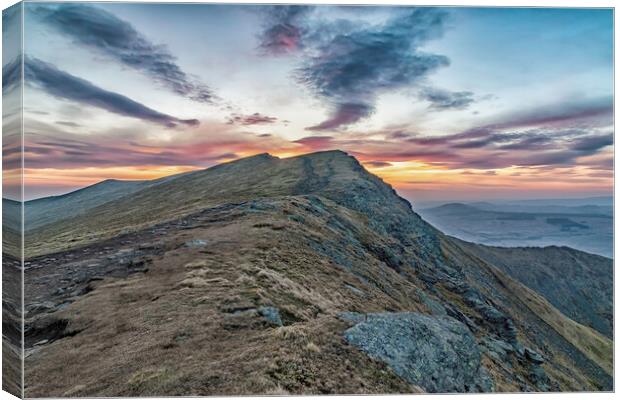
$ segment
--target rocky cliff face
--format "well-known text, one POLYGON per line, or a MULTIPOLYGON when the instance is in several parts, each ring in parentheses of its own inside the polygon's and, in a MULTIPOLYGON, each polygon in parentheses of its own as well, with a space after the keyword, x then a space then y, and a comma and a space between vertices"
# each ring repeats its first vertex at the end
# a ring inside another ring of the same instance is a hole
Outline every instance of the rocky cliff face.
POLYGON ((469 248, 516 280, 540 293, 561 312, 575 321, 595 329, 611 339, 613 330, 613 316, 609 309, 613 303, 613 285, 610 284, 609 277, 613 275, 613 266, 609 259, 601 256, 592 255, 566 247, 553 246, 545 248, 504 248, 481 246, 460 242, 463 246, 469 248))
MULTIPOLYGON (((339 393, 612 390, 612 344, 594 322, 562 308, 563 299, 540 290, 533 282, 494 258, 502 254, 447 237, 422 220, 390 186, 364 170, 354 158, 336 150, 282 160, 264 155, 181 176, 93 207, 83 215, 38 228, 27 240, 33 247, 26 274, 27 324, 26 395, 31 396, 304 393, 339 393), (73 238, 69 245, 56 237, 73 238)), ((612 262, 577 252, 580 266, 612 262)), ((611 300, 604 296, 595 308, 611 315, 611 300)), ((606 290, 612 287, 611 268, 608 277, 597 277, 606 290)), ((570 300, 585 305, 587 292, 580 291, 570 300)), ((544 267, 558 274, 557 260, 544 267)))

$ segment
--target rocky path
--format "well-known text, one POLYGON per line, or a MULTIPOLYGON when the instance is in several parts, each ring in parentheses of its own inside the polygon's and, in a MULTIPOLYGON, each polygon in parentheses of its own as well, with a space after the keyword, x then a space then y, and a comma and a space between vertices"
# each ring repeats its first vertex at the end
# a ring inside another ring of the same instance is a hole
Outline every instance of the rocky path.
MULTIPOLYGON (((230 216, 231 210, 251 207, 251 203, 229 204, 207 209, 175 221, 166 222, 141 231, 124 235, 85 247, 38 257, 25 261, 25 335, 26 348, 30 348, 36 344, 43 344, 55 339, 58 331, 63 331, 64 327, 60 326, 56 329, 46 323, 41 324, 36 321, 39 317, 62 309, 93 289, 93 283, 108 277, 124 278, 137 273, 146 273, 154 258, 160 257, 167 251, 180 246, 190 247, 204 245, 198 241, 189 241, 182 243, 174 243, 169 241, 172 232, 194 229, 230 216)), ((50 321, 52 325, 57 321, 50 321)))

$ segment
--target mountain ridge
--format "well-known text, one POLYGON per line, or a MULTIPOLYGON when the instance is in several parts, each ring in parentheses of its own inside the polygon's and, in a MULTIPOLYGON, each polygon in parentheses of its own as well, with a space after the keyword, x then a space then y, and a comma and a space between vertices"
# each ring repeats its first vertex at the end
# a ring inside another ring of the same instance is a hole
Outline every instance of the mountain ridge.
MULTIPOLYGON (((349 184, 358 173, 367 173, 356 159, 339 150, 333 150, 281 159, 264 153, 218 165, 210 168, 171 176, 152 181, 134 191, 91 208, 89 219, 93 215, 101 215, 102 223, 108 225, 115 221, 119 223, 107 235, 119 232, 132 225, 132 220, 136 221, 135 225, 143 227, 157 220, 150 216, 154 213, 172 215, 174 219, 199 208, 204 204, 209 205, 228 199, 217 199, 217 193, 209 193, 203 186, 212 184, 230 186, 235 186, 234 171, 248 167, 257 168, 257 171, 248 171, 251 178, 245 178, 242 188, 243 193, 235 194, 234 189, 227 191, 226 196, 230 192, 242 199, 250 199, 257 196, 290 195, 297 193, 305 193, 328 188, 329 180, 312 178, 312 163, 316 162, 322 168, 329 168, 329 159, 337 160, 344 173, 335 174, 342 178, 344 183, 349 184), (175 204, 169 207, 159 204, 144 213, 146 207, 132 206, 132 203, 154 203, 153 195, 175 204), (195 192, 192 199, 186 199, 174 192, 177 186, 194 185, 195 192), (261 172, 269 169, 273 166, 282 182, 271 183, 271 176, 260 176, 261 172), (118 216, 117 209, 129 209, 131 215, 118 216), (265 188, 259 188, 261 180, 269 185, 265 188), (137 218, 132 211, 134 207, 141 218, 137 218), (218 179, 227 181, 221 184, 218 179), (297 171, 296 176, 290 171, 297 171), (309 180, 304 176, 308 173, 309 180), (254 178, 254 182, 247 181, 254 178), (212 177, 214 182, 209 181, 212 177)), ((88 242, 87 232, 79 233, 84 239, 76 239, 75 227, 85 228, 89 225, 88 221, 80 221, 80 216, 67 219, 67 223, 50 235, 58 234, 60 230, 70 236, 73 244, 88 242)), ((39 242, 46 241, 40 234, 41 229, 32 229, 28 236, 39 242)), ((405 199, 395 196, 400 204, 410 207, 410 203, 405 199)), ((381 179, 372 175, 371 182, 385 184, 381 179)), ((333 194, 339 193, 335 187, 329 190, 333 194)), ((90 227, 84 230, 92 232, 98 228, 90 227)), ((396 194, 390 186, 389 195, 396 194)), ((60 240, 64 246, 68 242, 60 240)), ((328 170, 324 177, 331 174, 328 170)), ((53 247, 56 251, 61 248, 53 247)))
MULTIPOLYGON (((553 295, 536 291, 528 275, 509 274, 510 266, 495 261, 482 247, 448 237, 422 219, 393 188, 364 169, 356 159, 342 152, 326 152, 284 159, 261 155, 184 175, 91 208, 87 213, 36 229, 26 234, 26 242, 37 251, 28 253, 26 289, 28 295, 26 341, 30 346, 48 339, 27 362, 32 372, 27 392, 34 396, 52 387, 51 392, 61 394, 71 389, 63 376, 76 376, 88 385, 71 393, 82 395, 174 394, 180 384, 201 394, 270 392, 279 387, 288 393, 344 393, 387 392, 611 390, 611 340, 595 330, 585 308, 571 310, 574 321, 555 307, 553 295), (117 337, 95 372, 86 361, 99 353, 92 344, 117 337), (59 369, 56 360, 76 345, 85 351, 59 369), (152 318, 171 308, 179 314, 154 325, 152 318), (216 364, 222 375, 204 388, 203 374, 212 374, 216 364), (392 348, 375 347, 371 333, 379 333, 392 348), (416 351, 423 331, 431 335, 423 354, 416 351), (168 363, 192 365, 189 370, 178 371, 165 368, 168 363), (470 332, 464 342, 449 340, 455 332, 470 332), (50 338, 43 334, 50 326, 63 327, 50 338), (397 341, 398 332, 410 332, 409 341, 397 341), (137 342, 136 332, 150 331, 150 335, 137 342), (417 376, 442 376, 434 383, 417 376), (54 304, 49 312, 40 312, 43 304, 54 304), (426 363, 415 363, 416 357, 424 357, 426 363), (140 378, 155 373, 156 380, 140 378), (397 354, 411 354, 406 361, 397 354)), ((574 259, 563 255, 564 269, 581 268, 574 259)), ((594 277, 601 286, 611 287, 611 276, 594 277)), ((599 309, 609 313, 613 305, 603 296, 599 309)), ((581 263, 592 263, 592 256, 575 251, 581 263)), ((582 293, 572 294, 578 305, 586 304, 582 293)), ((547 273, 562 274, 556 265, 548 265, 547 273)))

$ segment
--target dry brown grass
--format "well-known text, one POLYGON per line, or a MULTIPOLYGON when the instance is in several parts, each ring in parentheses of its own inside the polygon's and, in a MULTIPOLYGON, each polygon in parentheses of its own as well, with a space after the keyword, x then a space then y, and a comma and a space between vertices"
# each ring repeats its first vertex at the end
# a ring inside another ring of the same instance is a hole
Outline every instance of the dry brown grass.
MULTIPOLYGON (((322 230, 323 222, 282 230, 252 227, 259 217, 251 215, 189 232, 180 232, 166 238, 169 251, 154 260, 148 272, 125 279, 107 279, 94 283, 95 289, 59 313, 82 332, 43 346, 27 360, 27 396, 59 396, 67 392, 74 396, 199 395, 230 394, 372 393, 407 392, 418 390, 400 379, 392 372, 346 344, 341 335, 346 326, 333 315, 359 303, 359 297, 344 285, 356 278, 303 247, 304 236, 312 226, 322 230), (255 311, 261 305, 278 307, 287 326, 274 327, 255 311), (209 242, 208 251, 178 246, 189 238, 199 238, 209 242)), ((384 292, 355 283, 367 293, 365 302, 369 309, 380 309, 394 303, 384 292)), ((370 273, 380 275, 378 264, 370 267, 370 273)), ((396 272, 388 279, 405 282, 396 272)))
MULTIPOLYGON (((67 319, 80 333, 43 346, 27 360, 27 396, 56 396, 69 392, 76 396, 123 396, 289 394, 345 393, 412 393, 422 390, 405 382, 383 363, 376 362, 346 343, 341 333, 350 326, 336 317, 338 312, 429 311, 417 293, 425 288, 411 269, 400 273, 386 266, 362 246, 344 251, 346 260, 338 261, 310 245, 318 243, 342 249, 347 233, 366 243, 385 245, 391 240, 368 230, 366 218, 322 198, 322 205, 332 213, 312 212, 313 203, 304 197, 285 197, 264 201, 265 211, 244 213, 232 211, 191 230, 171 230, 163 237, 165 254, 155 257, 146 274, 138 274, 126 279, 108 279, 94 284, 95 289, 55 315, 67 319), (284 326, 279 327, 263 318, 258 310, 263 306, 278 307, 284 326), (333 215, 343 218, 350 230, 345 233, 329 226, 333 215), (205 240, 205 249, 184 246, 187 240, 205 240), (303 217, 304 223, 291 223, 289 216, 303 217)), ((522 301, 536 314, 565 323, 548 304, 532 297, 522 301)), ((495 290, 519 303, 523 294, 522 287, 505 277, 495 290)), ((512 367, 506 370, 494 370, 503 389, 510 390, 509 376, 527 373, 512 367)), ((591 337, 581 344, 575 336, 584 332, 558 325, 553 329, 561 329, 579 345, 595 344, 591 337)), ((467 305, 445 292, 443 300, 472 315, 467 305)), ((279 178, 298 183, 284 170, 279 178)), ((220 200, 217 193, 204 194, 206 199, 220 200)), ((259 186, 253 189, 268 194, 270 189, 259 186)), ((437 286, 436 296, 442 296, 441 284, 437 286)), ((201 200, 191 206, 204 206, 201 200)))

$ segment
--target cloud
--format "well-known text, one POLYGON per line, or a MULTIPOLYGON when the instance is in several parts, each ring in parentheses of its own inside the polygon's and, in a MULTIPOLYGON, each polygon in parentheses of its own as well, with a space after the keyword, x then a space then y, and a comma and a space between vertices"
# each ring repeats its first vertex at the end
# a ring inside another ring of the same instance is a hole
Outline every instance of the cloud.
POLYGON ((613 145, 613 134, 604 134, 606 135, 591 136, 580 139, 573 144, 572 149, 577 151, 590 154, 599 150, 607 146, 613 145))
POLYGON ((388 137, 392 139, 404 139, 412 137, 410 136, 415 136, 415 135, 411 133, 398 130, 399 131, 390 132, 388 133, 388 137))
POLYGON ((598 129, 586 128, 569 128, 557 127, 539 127, 526 130, 504 130, 487 127, 479 127, 448 135, 426 137, 419 134, 408 134, 400 128, 394 131, 363 133, 350 132, 344 137, 322 136, 311 136, 295 141, 306 151, 315 151, 339 149, 349 152, 371 166, 377 162, 417 161, 449 169, 499 169, 509 167, 563 167, 579 165, 591 167, 608 164, 599 162, 599 157, 606 154, 606 147, 613 144, 613 136, 598 129))
POLYGON ((438 110, 458 109, 459 110, 465 109, 474 102, 473 93, 468 91, 452 92, 437 88, 429 87, 425 87, 419 91, 420 98, 429 102, 430 102, 430 108, 438 110))
POLYGON ((2 11, 2 29, 3 33, 8 32, 14 24, 16 25, 21 23, 22 18, 21 17, 22 8, 21 4, 14 4, 13 6, 6 8, 2 11))
POLYGON ((244 115, 234 114, 230 116, 227 123, 230 124, 245 125, 245 126, 266 124, 270 124, 275 123, 278 119, 274 117, 263 115, 259 113, 255 113, 250 115, 244 115))
MULTIPOLYGON (((192 162, 183 162, 182 155, 175 151, 166 150, 162 148, 157 151, 136 146, 128 146, 123 143, 109 145, 94 142, 86 143, 68 140, 68 143, 62 142, 27 143, 25 147, 25 154, 28 160, 28 168, 81 168, 85 166, 94 167, 107 167, 151 165, 166 166, 187 165, 192 162)), ((202 162, 214 162, 222 157, 207 154, 200 158, 202 162)))
POLYGON ((389 167, 393 165, 389 162, 381 161, 367 161, 363 164, 373 168, 380 168, 389 167))
POLYGON ((577 126, 584 127, 591 127, 597 125, 608 125, 612 123, 613 119, 613 97, 599 97, 601 98, 588 99, 554 104, 546 106, 539 106, 533 109, 528 109, 518 112, 512 112, 511 115, 501 116, 498 122, 488 125, 489 128, 498 129, 515 128, 537 126, 573 127, 577 126))
POLYGON ((56 125, 57 124, 70 127, 81 127, 82 125, 76 123, 71 121, 56 121, 56 125))
POLYGON ((177 94, 200 102, 209 103, 213 101, 215 97, 211 89, 205 84, 190 76, 180 68, 175 58, 164 46, 154 44, 137 31, 131 24, 102 9, 84 4, 70 4, 66 3, 52 6, 39 6, 34 9, 34 13, 39 16, 47 24, 79 44, 96 50, 112 58, 123 65, 137 70, 145 74, 155 81, 177 94))
POLYGON ((264 30, 259 34, 259 49, 264 53, 268 55, 281 55, 294 52, 298 50, 302 47, 302 38, 305 30, 301 25, 304 17, 312 8, 308 6, 301 6, 297 5, 287 6, 278 5, 276 6, 268 6, 264 9, 266 18, 264 30))
POLYGON ((163 130, 156 127, 150 130, 143 130, 140 123, 135 129, 121 130, 115 127, 104 130, 92 131, 86 136, 57 124, 52 121, 48 122, 29 115, 26 122, 28 129, 26 140, 28 168, 76 169, 92 167, 111 168, 150 166, 184 166, 207 167, 225 161, 250 155, 280 150, 286 151, 298 146, 275 135, 267 137, 258 137, 255 133, 242 131, 236 126, 229 125, 219 121, 205 121, 195 129, 185 130, 183 135, 177 135, 171 140, 169 135, 161 136, 152 134, 163 130))
POLYGON ((543 134, 520 138, 519 138, 511 143, 499 146, 500 149, 505 150, 532 150, 536 148, 540 150, 547 148, 553 142, 551 137, 543 134))
POLYGON ((295 143, 303 145, 307 147, 312 151, 321 150, 331 145, 335 142, 334 137, 330 136, 309 136, 311 137, 306 137, 296 140, 295 143))
POLYGON ((443 34, 447 14, 442 10, 434 8, 413 8, 379 26, 364 27, 350 32, 326 30, 323 36, 318 32, 314 39, 317 44, 297 72, 298 80, 306 86, 318 97, 325 100, 330 106, 332 115, 329 119, 309 129, 316 130, 328 130, 352 124, 372 114, 376 100, 379 94, 396 90, 420 83, 432 72, 441 67, 449 65, 448 57, 423 52, 420 47, 431 39, 439 37, 443 34), (327 39, 324 35, 334 35, 327 39))
POLYGON ((3 93, 14 87, 21 82, 22 72, 21 70, 22 66, 21 64, 22 62, 21 56, 17 56, 16 58, 3 65, 2 72, 2 85, 3 93))
POLYGON ((308 130, 319 131, 335 129, 343 125, 348 125, 354 123, 363 118, 371 114, 373 110, 373 108, 367 104, 359 103, 340 103, 335 106, 331 117, 327 120, 317 125, 306 128, 308 130))
POLYGON ((178 123, 193 126, 199 124, 199 120, 191 119, 179 119, 156 111, 123 95, 100 88, 90 82, 60 70, 53 65, 32 57, 26 57, 24 63, 25 81, 42 89, 54 97, 65 99, 96 107, 121 115, 140 119, 169 127, 175 127, 178 123))

